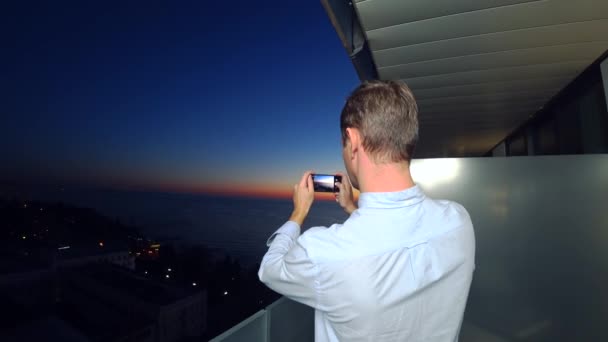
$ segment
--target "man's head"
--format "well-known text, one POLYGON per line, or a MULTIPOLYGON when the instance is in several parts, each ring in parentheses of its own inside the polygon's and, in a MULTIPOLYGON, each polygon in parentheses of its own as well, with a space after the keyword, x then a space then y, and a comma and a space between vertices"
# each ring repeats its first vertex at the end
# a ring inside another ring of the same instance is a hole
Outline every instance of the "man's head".
POLYGON ((377 165, 399 163, 405 163, 409 165, 418 137, 418 108, 414 97, 410 89, 403 82, 387 81, 373 81, 361 84, 348 98, 342 111, 340 123, 342 136, 344 163, 354 187, 359 188, 355 162, 357 156, 353 155, 359 153, 372 163, 377 165))

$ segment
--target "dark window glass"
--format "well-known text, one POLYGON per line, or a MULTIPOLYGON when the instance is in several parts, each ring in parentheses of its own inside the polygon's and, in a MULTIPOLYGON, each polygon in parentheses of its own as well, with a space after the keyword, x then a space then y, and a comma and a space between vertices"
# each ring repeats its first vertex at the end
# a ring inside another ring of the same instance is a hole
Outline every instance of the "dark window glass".
POLYGON ((527 155, 527 149, 526 138, 523 133, 518 133, 511 138, 508 142, 507 152, 508 156, 523 156, 527 155))
POLYGON ((543 154, 558 154, 559 150, 558 149, 556 133, 555 126, 555 122, 553 118, 550 118, 538 124, 537 129, 535 135, 536 144, 535 145, 537 148, 536 154, 542 155, 543 154))
POLYGON ((567 98, 559 103, 556 107, 555 114, 557 135, 560 154, 577 154, 582 153, 582 148, 580 134, 579 107, 580 97, 581 93, 577 93, 575 97, 567 98))
POLYGON ((582 141, 582 148, 584 153, 608 153, 608 114, 603 86, 601 82, 597 82, 581 99, 580 104, 580 118, 582 141))

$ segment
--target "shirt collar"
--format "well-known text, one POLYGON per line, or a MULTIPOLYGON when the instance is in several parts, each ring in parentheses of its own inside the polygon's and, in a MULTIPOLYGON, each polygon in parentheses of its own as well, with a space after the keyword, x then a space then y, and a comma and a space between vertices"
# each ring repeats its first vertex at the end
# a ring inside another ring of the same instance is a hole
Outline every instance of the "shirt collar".
POLYGON ((416 185, 401 191, 391 192, 366 192, 360 194, 358 202, 359 208, 367 207, 374 208, 393 208, 404 207, 416 204, 424 200, 425 196, 420 187, 416 185))

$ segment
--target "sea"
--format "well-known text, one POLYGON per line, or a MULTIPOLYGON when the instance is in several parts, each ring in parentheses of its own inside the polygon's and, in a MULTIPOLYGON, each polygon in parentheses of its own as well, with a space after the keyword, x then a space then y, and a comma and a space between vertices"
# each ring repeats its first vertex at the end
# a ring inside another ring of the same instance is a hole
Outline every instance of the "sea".
MULTIPOLYGON (((251 266, 260 261, 267 250, 266 242, 272 233, 288 220, 294 206, 290 199, 278 199, 218 196, 172 193, 115 190, 83 188, 45 187, 38 187, 19 191, 18 197, 27 199, 54 202, 61 202, 79 207, 93 208, 102 214, 126 224, 136 226, 145 237, 163 243, 170 243, 178 248, 191 245, 203 245, 218 255, 227 254, 236 259, 244 266, 251 266)), ((316 199, 303 226, 303 231, 313 226, 330 226, 331 224, 344 222, 348 216, 336 202, 316 199)))

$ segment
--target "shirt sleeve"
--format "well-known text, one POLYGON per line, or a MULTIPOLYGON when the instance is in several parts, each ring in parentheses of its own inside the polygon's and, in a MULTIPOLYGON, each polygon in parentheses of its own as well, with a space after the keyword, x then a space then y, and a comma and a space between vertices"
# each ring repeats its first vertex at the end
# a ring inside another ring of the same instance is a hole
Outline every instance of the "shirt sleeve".
POLYGON ((300 234, 300 228, 298 224, 292 221, 288 221, 271 236, 267 243, 269 248, 262 260, 258 275, 260 280, 270 288, 275 291, 289 298, 314 308, 319 308, 318 295, 318 282, 317 278, 318 272, 318 266, 310 260, 306 248, 297 241, 300 234))

